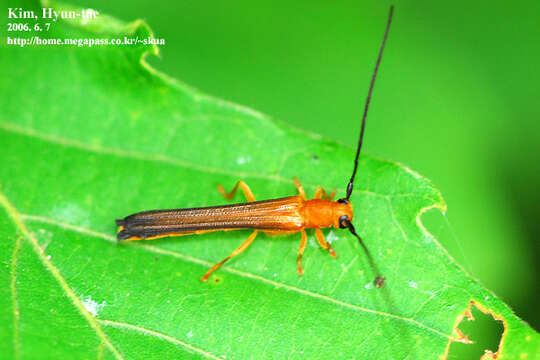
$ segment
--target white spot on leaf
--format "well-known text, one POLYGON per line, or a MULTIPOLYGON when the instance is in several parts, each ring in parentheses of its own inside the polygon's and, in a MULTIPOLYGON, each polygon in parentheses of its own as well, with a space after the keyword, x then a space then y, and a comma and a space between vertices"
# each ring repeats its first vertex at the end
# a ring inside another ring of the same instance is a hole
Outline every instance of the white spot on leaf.
POLYGON ((332 229, 331 231, 329 231, 326 237, 326 241, 331 244, 332 243, 335 241, 337 241, 339 238, 332 229))
POLYGON ((251 162, 251 156, 241 156, 237 158, 237 164, 241 165, 244 164, 251 162))
POLYGON ((90 296, 86 296, 81 298, 82 303, 86 310, 90 312, 93 316, 97 316, 102 309, 103 309, 106 304, 105 300, 101 303, 99 303, 93 300, 90 296))
POLYGON ((372 282, 369 282, 364 286, 366 290, 370 290, 373 289, 373 285, 372 282))
POLYGON ((86 226, 90 225, 88 221, 89 217, 86 211, 82 210, 78 205, 71 203, 64 203, 62 204, 57 204, 52 210, 50 215, 53 219, 57 219, 62 222, 79 225, 80 226, 86 226))

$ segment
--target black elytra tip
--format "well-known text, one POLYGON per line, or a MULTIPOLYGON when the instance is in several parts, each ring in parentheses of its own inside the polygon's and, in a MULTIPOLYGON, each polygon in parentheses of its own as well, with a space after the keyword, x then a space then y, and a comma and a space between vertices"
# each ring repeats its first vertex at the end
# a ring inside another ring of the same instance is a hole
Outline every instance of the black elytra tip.
POLYGON ((119 241, 128 239, 132 236, 129 232, 125 230, 121 230, 117 235, 117 240, 119 241))
POLYGON ((117 226, 125 226, 126 221, 124 220, 126 219, 116 219, 116 221, 115 221, 117 226))

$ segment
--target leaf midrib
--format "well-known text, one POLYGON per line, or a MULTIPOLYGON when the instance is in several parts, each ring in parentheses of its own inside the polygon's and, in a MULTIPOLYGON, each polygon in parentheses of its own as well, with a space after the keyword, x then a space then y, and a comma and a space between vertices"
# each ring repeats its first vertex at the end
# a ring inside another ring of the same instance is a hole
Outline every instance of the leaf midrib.
MULTIPOLYGON (((451 335, 446 334, 436 329, 426 325, 413 318, 409 318, 394 314, 371 309, 348 303, 343 301, 337 300, 327 296, 286 284, 244 271, 224 266, 222 270, 239 276, 270 285, 276 288, 281 288, 296 292, 302 295, 314 298, 354 310, 376 315, 404 322, 433 333, 446 339, 454 339, 451 335)), ((48 224, 87 235, 100 238, 110 242, 118 243, 115 237, 79 226, 62 222, 49 218, 40 216, 21 214, 21 219, 48 224)), ((151 245, 135 243, 127 243, 127 246, 132 246, 146 251, 174 257, 188 262, 211 267, 213 264, 204 260, 172 251, 159 248, 151 245)))
MULTIPOLYGON (((149 161, 165 162, 177 166, 212 173, 218 173, 231 176, 241 177, 252 177, 287 183, 291 180, 278 175, 270 175, 233 171, 216 168, 206 167, 161 155, 151 156, 144 154, 88 144, 80 141, 42 133, 30 128, 17 126, 13 124, 0 121, 0 128, 7 132, 35 138, 58 145, 96 153, 125 157, 149 161)), ((389 313, 381 312, 337 300, 327 296, 308 291, 292 286, 284 284, 259 276, 227 267, 223 269, 240 276, 263 282, 278 288, 284 288, 308 296, 331 302, 338 305, 352 309, 382 316, 405 322, 434 333, 450 340, 452 336, 430 327, 416 320, 389 313)), ((45 218, 40 216, 26 215, 20 214, 21 218, 44 222, 90 235, 99 237, 109 241, 117 242, 112 236, 70 224, 59 222, 53 219, 45 218)), ((146 250, 178 258, 207 266, 213 265, 206 261, 147 245, 135 245, 146 250)), ((435 201, 432 197, 424 196, 417 194, 381 194, 360 189, 356 189, 358 193, 388 199, 396 197, 415 197, 435 201)), ((412 171, 401 164, 385 160, 380 160, 389 164, 393 164, 408 172, 412 171)), ((318 186, 311 184, 305 184, 306 187, 315 188, 318 186)), ((15 223, 20 229, 19 224, 15 223)))

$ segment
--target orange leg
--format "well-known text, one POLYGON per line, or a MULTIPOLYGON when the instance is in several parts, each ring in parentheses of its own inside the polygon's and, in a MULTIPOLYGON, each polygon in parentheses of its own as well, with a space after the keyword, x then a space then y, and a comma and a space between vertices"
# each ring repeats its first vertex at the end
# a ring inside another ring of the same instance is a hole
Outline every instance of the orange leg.
POLYGON ((230 193, 227 193, 223 187, 224 186, 218 185, 217 186, 218 190, 226 199, 231 200, 234 196, 234 195, 239 186, 240 187, 245 196, 248 201, 248 202, 252 202, 256 201, 254 196, 249 187, 245 182, 240 180, 241 181, 238 181, 233 189, 230 193))
POLYGON ((298 191, 299 195, 302 199, 302 200, 306 200, 306 195, 303 186, 302 186, 297 178, 294 178, 294 183, 298 191))
POLYGON ((255 230, 242 245, 235 250, 228 256, 220 262, 214 265, 201 279, 202 282, 207 281, 209 277, 212 273, 218 269, 227 261, 231 258, 239 254, 248 248, 249 246, 253 241, 257 235, 259 230, 255 230))
POLYGON ((314 198, 317 199, 319 199, 332 200, 335 195, 336 191, 335 190, 328 196, 325 191, 322 187, 318 187, 315 194, 314 198))
POLYGON ((302 277, 303 273, 301 262, 302 257, 307 244, 307 235, 304 229, 302 229, 301 232, 301 236, 302 236, 299 250, 297 258, 297 266, 298 274, 302 277))
POLYGON ((326 242, 324 238, 324 233, 323 235, 322 231, 318 228, 315 229, 315 234, 317 239, 319 243, 323 249, 329 251, 330 255, 334 257, 335 258, 337 258, 337 254, 335 252, 331 247, 331 245, 327 242, 326 242))

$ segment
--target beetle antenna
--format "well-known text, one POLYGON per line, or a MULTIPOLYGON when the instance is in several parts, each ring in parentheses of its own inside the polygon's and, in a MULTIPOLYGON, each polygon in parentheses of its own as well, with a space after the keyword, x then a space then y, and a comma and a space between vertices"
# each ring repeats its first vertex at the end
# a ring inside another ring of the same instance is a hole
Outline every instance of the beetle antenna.
POLYGON ((344 224, 354 236, 358 238, 360 244, 363 248, 367 256, 371 266, 376 275, 376 276, 373 282, 374 286, 378 288, 384 286, 385 280, 385 278, 381 276, 378 270, 372 257, 362 239, 356 232, 354 227, 350 221, 345 219, 343 221, 344 224))
POLYGON ((363 142, 363 138, 364 134, 367 115, 374 86, 378 70, 382 57, 387 39, 389 31, 391 24, 394 7, 395 6, 391 4, 386 27, 386 28, 381 46, 379 52, 375 67, 373 72, 364 109, 361 126, 361 129, 358 143, 353 172, 347 187, 346 195, 346 199, 349 200, 353 190, 353 185, 358 166, 358 162, 359 156, 363 142))

